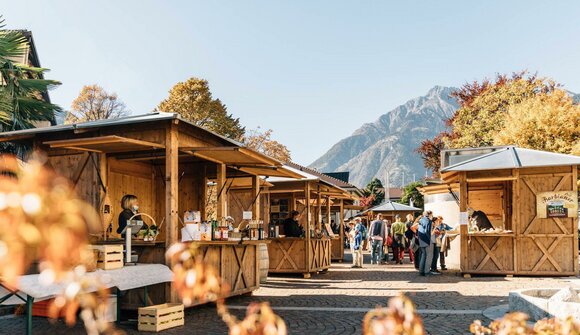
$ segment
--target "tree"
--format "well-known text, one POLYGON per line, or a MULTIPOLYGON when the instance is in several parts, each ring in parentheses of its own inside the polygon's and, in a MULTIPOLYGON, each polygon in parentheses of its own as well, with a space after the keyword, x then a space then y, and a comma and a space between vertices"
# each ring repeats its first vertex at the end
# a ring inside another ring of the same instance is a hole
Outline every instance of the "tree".
POLYGON ((248 132, 248 134, 244 135, 242 142, 249 148, 255 150, 264 154, 268 156, 276 159, 282 162, 287 162, 291 161, 291 157, 290 152, 286 146, 277 141, 271 139, 272 129, 261 131, 260 126, 256 130, 252 130, 248 132))
POLYGON ((440 168, 441 161, 440 158, 441 152, 445 147, 446 138, 447 140, 450 136, 450 134, 446 132, 443 132, 439 134, 432 140, 427 139, 422 141, 420 146, 416 150, 420 155, 423 161, 425 168, 429 169, 434 173, 432 174, 437 174, 440 168))
POLYGON ((239 118, 235 118, 230 114, 228 114, 226 106, 218 99, 213 99, 209 86, 207 81, 199 78, 191 78, 186 81, 177 83, 169 92, 169 97, 161 102, 157 108, 158 110, 166 112, 174 112, 179 113, 182 117, 199 126, 229 138, 237 140, 241 139, 245 132, 245 128, 241 126, 239 118))
POLYGON ((94 84, 90 85, 84 86, 76 99, 72 103, 71 109, 67 115, 65 121, 66 124, 106 119, 112 119, 121 117, 128 114, 125 104, 121 101, 115 93, 108 93, 99 85, 94 84))
POLYGON ((505 145, 514 144, 521 147, 561 153, 580 155, 580 106, 574 104, 573 100, 565 91, 557 89, 550 94, 538 95, 515 105, 509 107, 505 118, 503 130, 495 134, 494 145, 505 145))
POLYGON ((381 182, 378 178, 373 178, 366 187, 362 190, 364 197, 362 201, 363 203, 367 203, 371 206, 376 206, 380 204, 384 201, 385 197, 384 187, 381 182))
POLYGON ((486 79, 480 84, 476 82, 465 85, 452 95, 459 101, 460 107, 448 122, 452 127, 452 139, 449 145, 453 148, 473 147, 492 146, 497 132, 503 129, 505 117, 509 107, 536 96, 546 94, 553 91, 557 85, 553 81, 543 78, 539 78, 535 75, 528 76, 526 72, 513 73, 510 78, 506 75, 498 75, 493 83, 486 79))
MULTIPOLYGON (((14 60, 22 59, 28 49, 28 39, 18 31, 6 30, 3 18, 0 15, 0 131, 9 131, 26 129, 34 127, 35 122, 44 121, 53 121, 55 114, 62 111, 60 107, 47 101, 45 97, 49 89, 61 83, 57 81, 44 79, 44 74, 48 69, 34 67, 18 63, 14 60)), ((0 151, 15 153, 22 156, 27 148, 20 146, 4 144, 0 146, 0 151)))
POLYGON ((410 205, 412 200, 412 206, 419 208, 424 208, 424 199, 423 195, 419 192, 417 188, 423 186, 423 182, 413 182, 406 185, 403 189, 403 193, 401 199, 398 203, 410 205))
POLYGON ((421 154, 425 166, 433 170, 433 175, 438 175, 440 155, 441 150, 445 148, 457 148, 490 146, 494 144, 497 134, 503 130, 507 113, 510 107, 521 103, 531 98, 548 94, 554 91, 558 86, 553 80, 541 78, 523 71, 510 75, 498 75, 493 81, 486 79, 481 82, 468 83, 452 94, 459 103, 460 107, 446 123, 448 129, 437 135, 434 139, 423 141, 417 151, 421 154))

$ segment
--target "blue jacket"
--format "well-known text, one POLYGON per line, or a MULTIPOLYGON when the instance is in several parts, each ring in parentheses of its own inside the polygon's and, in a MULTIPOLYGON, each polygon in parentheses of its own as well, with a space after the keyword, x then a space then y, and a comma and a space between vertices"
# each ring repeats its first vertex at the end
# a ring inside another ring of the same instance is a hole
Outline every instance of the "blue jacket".
POLYGON ((362 235, 361 231, 357 229, 355 233, 354 243, 353 248, 354 250, 358 250, 361 248, 362 242, 362 235))
POLYGON ((422 241, 427 244, 431 243, 432 222, 428 217, 424 216, 419 220, 418 230, 417 231, 418 238, 422 241))

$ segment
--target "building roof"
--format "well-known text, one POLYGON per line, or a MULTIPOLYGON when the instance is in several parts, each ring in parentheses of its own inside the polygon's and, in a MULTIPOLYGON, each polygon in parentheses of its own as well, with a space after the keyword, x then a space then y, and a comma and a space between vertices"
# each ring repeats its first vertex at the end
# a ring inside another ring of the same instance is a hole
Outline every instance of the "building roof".
POLYGON ((397 212, 398 211, 408 212, 409 211, 422 211, 420 210, 422 209, 411 206, 402 204, 395 202, 390 201, 386 201, 379 205, 368 209, 363 212, 364 213, 372 211, 372 212, 391 211, 397 212))
POLYGON ((331 177, 335 178, 344 182, 348 183, 349 181, 350 172, 346 171, 347 172, 325 172, 324 174, 331 177))
MULTIPOLYGON (((305 180, 320 180, 325 182, 333 186, 348 190, 353 189, 358 189, 357 187, 347 182, 317 171, 313 169, 309 168, 293 162, 288 162, 284 165, 289 169, 303 175, 305 180)), ((290 181, 295 181, 292 179, 277 178, 277 182, 290 181)), ((273 179, 268 181, 273 183, 273 179)))
MULTIPOLYGON (((523 148, 519 148, 515 146, 508 146, 495 149, 489 153, 481 154, 467 160, 442 168, 440 172, 467 171, 507 169, 516 169, 532 167, 567 166, 576 165, 580 165, 580 156, 549 152, 523 148)), ((481 148, 474 148, 473 150, 481 150, 481 148)), ((448 152, 454 150, 446 150, 442 153, 448 152)), ((463 152, 469 152, 468 148, 463 152)))
POLYGON ((22 130, 0 133, 0 142, 9 140, 6 138, 24 138, 31 137, 37 134, 60 132, 74 130, 95 128, 142 123, 147 122, 156 122, 175 119, 200 129, 236 146, 242 146, 242 144, 238 142, 198 126, 180 117, 179 113, 153 112, 148 114, 133 115, 125 117, 113 119, 107 119, 70 124, 39 128, 34 128, 22 130))

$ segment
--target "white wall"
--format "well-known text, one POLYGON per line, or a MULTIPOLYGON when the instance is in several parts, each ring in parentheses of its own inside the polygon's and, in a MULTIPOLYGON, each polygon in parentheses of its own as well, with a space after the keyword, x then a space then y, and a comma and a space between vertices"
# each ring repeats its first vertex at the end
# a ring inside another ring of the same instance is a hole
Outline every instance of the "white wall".
MULTIPOLYGON (((459 227, 459 207, 457 203, 449 193, 442 193, 444 194, 429 195, 425 196, 425 210, 431 210, 435 216, 442 216, 445 223, 453 227, 459 227)), ((460 268, 460 239, 458 235, 451 243, 451 247, 446 258, 446 265, 448 269, 459 270, 460 268)))

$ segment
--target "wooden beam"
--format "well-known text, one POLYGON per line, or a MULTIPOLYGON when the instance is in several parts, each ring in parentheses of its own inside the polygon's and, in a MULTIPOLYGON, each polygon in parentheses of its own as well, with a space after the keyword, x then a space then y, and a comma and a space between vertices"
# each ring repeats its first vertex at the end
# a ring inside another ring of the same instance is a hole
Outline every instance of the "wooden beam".
POLYGON ((331 222, 331 210, 330 197, 327 196, 326 200, 326 216, 327 224, 330 224, 331 222))
POLYGON ((253 176, 252 179, 252 200, 253 198, 252 210, 254 219, 258 221, 261 219, 260 214, 260 192, 261 184, 260 182, 261 180, 259 176, 253 176))
POLYGON ((340 252, 341 260, 344 259, 344 208, 344 201, 342 198, 340 201, 339 207, 339 215, 338 219, 340 220, 339 225, 339 229, 340 243, 341 247, 340 248, 340 252))
MULTIPOLYGON (((507 181, 512 181, 517 179, 517 177, 515 176, 512 176, 508 177, 500 177, 480 178, 468 178, 467 181, 469 183, 490 182, 507 181)), ((516 170, 518 169, 513 169, 516 170)))
POLYGON ((179 150, 184 151, 190 151, 194 152, 203 151, 236 151, 240 148, 238 147, 180 147, 179 150))
POLYGON ((92 137, 87 138, 63 140, 45 141, 44 144, 48 145, 52 148, 59 148, 76 147, 88 145, 93 145, 115 143, 130 143, 144 146, 148 146, 158 148, 164 148, 163 144, 140 140, 124 137, 113 135, 108 136, 92 137))
MULTIPOLYGON (((579 270, 579 262, 578 258, 579 252, 579 247, 574 238, 573 241, 574 248, 573 255, 574 273, 578 274, 579 270)), ((572 166, 572 189, 574 193, 578 193, 578 167, 572 166)), ((572 218, 572 232, 577 232, 578 230, 579 218, 572 218)))
POLYGON ((246 148, 239 148, 239 152, 244 154, 256 160, 264 163, 268 165, 282 166, 280 165, 283 165, 278 161, 263 154, 257 152, 253 150, 246 148))
POLYGON ((310 183, 306 181, 304 190, 306 201, 306 225, 305 229, 306 241, 306 256, 305 260, 306 264, 306 272, 310 273, 311 265, 310 258, 312 253, 310 233, 311 225, 312 224, 311 219, 312 214, 310 204, 310 183))
POLYGON ((218 164, 217 169, 216 186, 218 194, 216 213, 218 220, 227 216, 227 205, 226 201, 227 197, 226 182, 227 182, 226 175, 226 168, 227 168, 225 164, 218 164))
MULTIPOLYGON (((468 241, 468 225, 460 225, 460 246, 461 250, 460 261, 460 268, 461 272, 467 272, 469 269, 468 241)), ((468 189, 466 172, 460 172, 459 177, 460 198, 459 209, 460 213, 463 212, 467 212, 468 204, 468 189)))
MULTIPOLYGON (((166 154, 165 159, 165 219, 166 239, 165 243, 167 249, 179 240, 178 200, 179 193, 178 190, 179 177, 178 168, 178 129, 176 124, 172 123, 165 129, 165 150, 166 154)), ((174 302, 178 301, 177 293, 172 288, 165 294, 168 301, 174 302)))
POLYGON ((317 188, 317 203, 316 209, 317 207, 316 224, 316 228, 320 231, 321 231, 322 221, 322 196, 320 192, 320 185, 318 185, 317 188))

